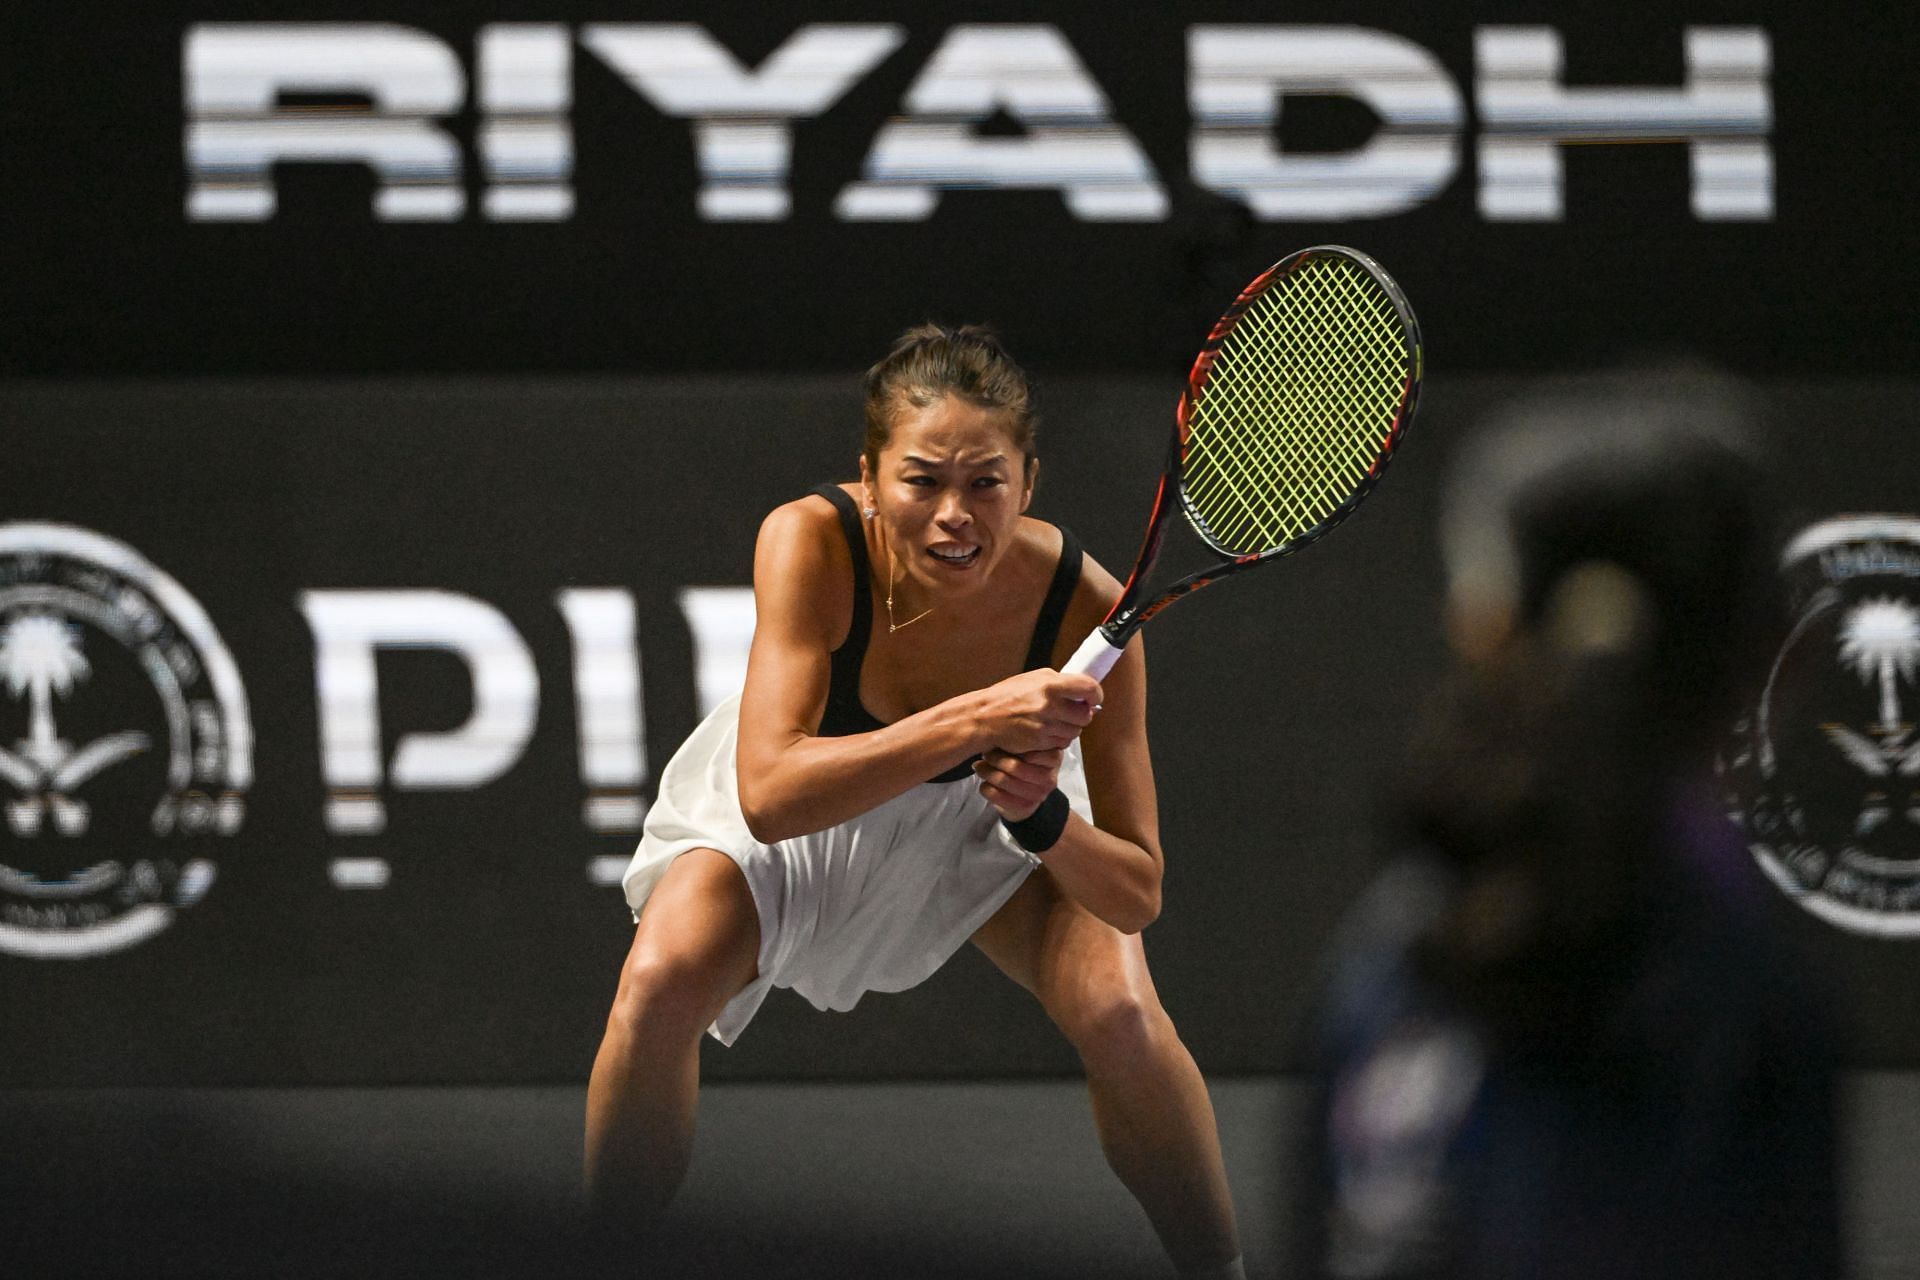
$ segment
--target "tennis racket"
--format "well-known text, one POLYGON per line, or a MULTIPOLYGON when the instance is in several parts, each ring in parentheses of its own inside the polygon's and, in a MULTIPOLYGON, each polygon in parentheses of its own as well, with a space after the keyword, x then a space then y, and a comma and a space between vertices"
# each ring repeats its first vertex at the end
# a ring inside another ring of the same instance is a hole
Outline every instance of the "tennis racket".
POLYGON ((1134 632, 1175 600, 1231 575, 1297 552, 1321 538, 1347 516, 1377 483, 1414 415, 1422 372, 1422 345, 1417 321, 1402 291, 1371 256, 1328 244, 1294 252, 1254 279, 1216 324, 1194 364, 1177 410, 1175 433, 1137 561, 1117 603, 1062 669, 1104 678, 1134 632), (1148 597, 1148 580, 1177 506, 1204 545, 1222 558, 1148 597))

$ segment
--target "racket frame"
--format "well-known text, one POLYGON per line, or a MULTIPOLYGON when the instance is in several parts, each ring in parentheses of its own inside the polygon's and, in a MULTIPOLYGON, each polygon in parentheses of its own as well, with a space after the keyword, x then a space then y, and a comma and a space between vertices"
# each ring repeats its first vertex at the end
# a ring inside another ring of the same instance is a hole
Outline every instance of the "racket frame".
POLYGON ((1233 574, 1294 553, 1318 541, 1349 515, 1380 480, 1416 411, 1423 371, 1424 347, 1418 322, 1401 288, 1373 257, 1351 247, 1329 244, 1308 247, 1284 257, 1252 280, 1215 324, 1192 366, 1176 409, 1176 425, 1135 566, 1114 606, 1062 669, 1102 677, 1111 669, 1134 632, 1172 602, 1233 574), (1275 284, 1311 262, 1335 256, 1357 264, 1379 284, 1404 325, 1408 355, 1406 381, 1398 413, 1366 477, 1320 522, 1276 547, 1249 554, 1236 554, 1218 544, 1186 495, 1182 482, 1192 415, 1211 378, 1218 353, 1252 303, 1275 284), (1178 507, 1203 544, 1225 558, 1180 579, 1146 600, 1148 578, 1158 558, 1173 512, 1178 507))

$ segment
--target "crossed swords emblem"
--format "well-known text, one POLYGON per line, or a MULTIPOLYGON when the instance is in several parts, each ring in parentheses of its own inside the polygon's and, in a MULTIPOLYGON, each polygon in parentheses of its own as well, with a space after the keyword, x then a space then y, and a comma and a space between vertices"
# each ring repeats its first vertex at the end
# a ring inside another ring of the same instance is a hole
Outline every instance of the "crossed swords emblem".
POLYGON ((0 634, 0 682, 17 697, 24 694, 31 706, 28 733, 9 750, 0 746, 0 778, 15 789, 19 797, 7 804, 8 824, 18 836, 36 835, 49 814, 60 835, 84 835, 90 819, 89 806, 72 794, 83 784, 111 766, 151 748, 151 736, 134 730, 112 733, 77 748, 57 735, 52 706, 55 694, 63 696, 91 672, 73 628, 56 618, 42 613, 15 617, 0 634))

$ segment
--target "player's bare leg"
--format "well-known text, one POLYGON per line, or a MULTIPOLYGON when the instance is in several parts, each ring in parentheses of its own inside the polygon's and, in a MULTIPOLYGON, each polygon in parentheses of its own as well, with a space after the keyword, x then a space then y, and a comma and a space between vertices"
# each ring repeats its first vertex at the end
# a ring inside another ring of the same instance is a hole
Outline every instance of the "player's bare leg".
POLYGON ((733 861, 713 850, 696 849, 675 859, 646 902, 591 1074, 587 1102, 584 1176, 589 1205, 598 1225, 640 1235, 655 1226, 684 1177, 691 1154, 698 1086, 700 1037, 728 1000, 755 977, 759 942, 758 916, 744 879, 733 861))
POLYGON ((973 939, 1002 970, 1035 994, 1078 1051, 1085 1066, 1098 1135, 1110 1165, 1142 1206, 1173 1263, 1182 1274, 1229 1276, 1241 1253, 1214 1114, 1204 1080, 1157 998, 1139 937, 1122 934, 1058 892, 1045 872, 1037 872, 973 939))

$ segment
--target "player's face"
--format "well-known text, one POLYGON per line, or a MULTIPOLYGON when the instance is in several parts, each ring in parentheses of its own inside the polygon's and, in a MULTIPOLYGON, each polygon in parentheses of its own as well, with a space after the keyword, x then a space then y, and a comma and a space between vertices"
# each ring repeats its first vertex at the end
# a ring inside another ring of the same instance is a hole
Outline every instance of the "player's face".
POLYGON ((1031 494, 1031 473, 1005 414, 949 395, 924 408, 907 407, 895 418, 891 439, 874 470, 862 458, 862 477, 901 577, 938 596, 973 592, 988 580, 1012 541, 1031 494))

